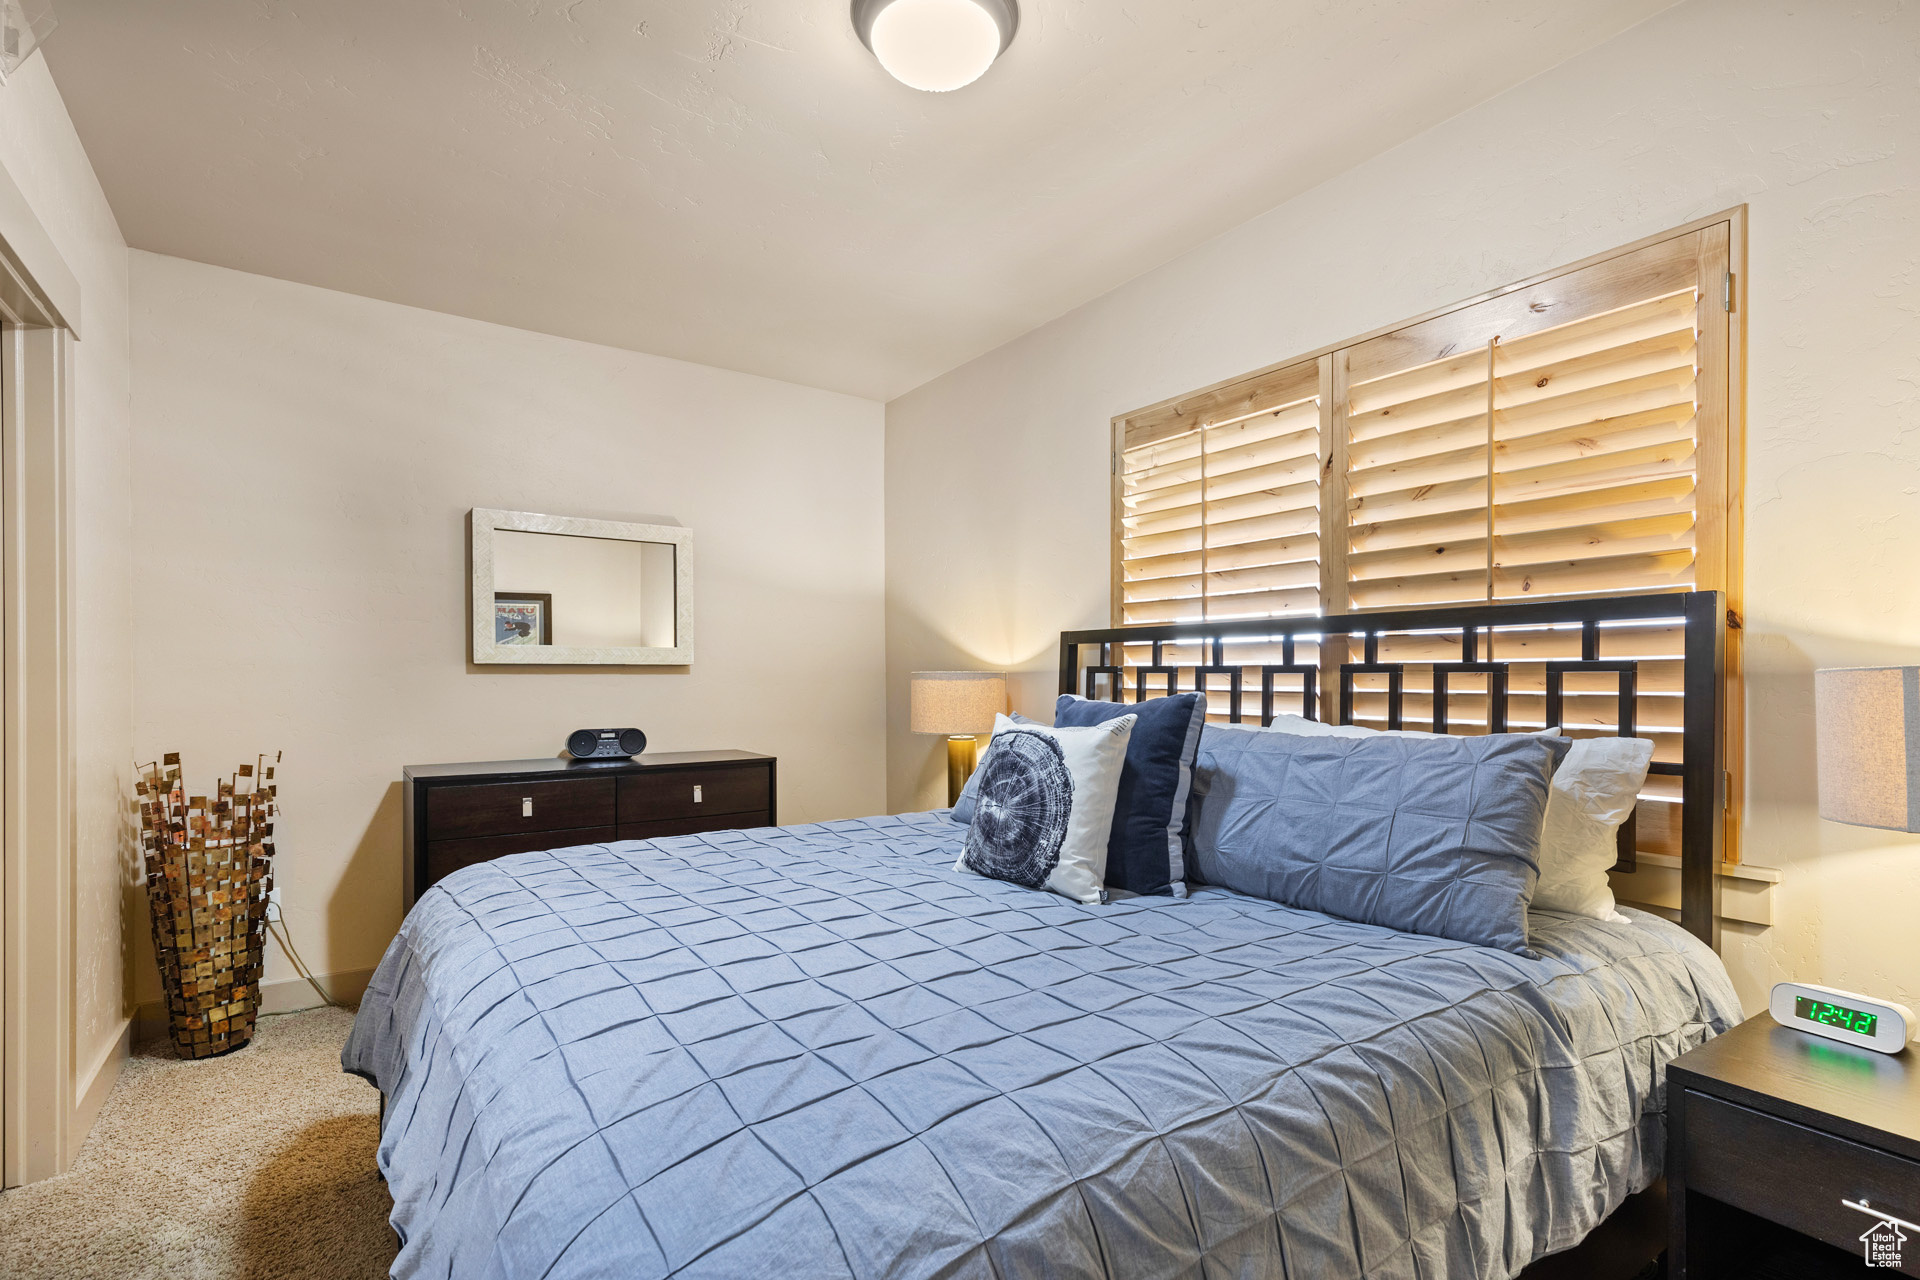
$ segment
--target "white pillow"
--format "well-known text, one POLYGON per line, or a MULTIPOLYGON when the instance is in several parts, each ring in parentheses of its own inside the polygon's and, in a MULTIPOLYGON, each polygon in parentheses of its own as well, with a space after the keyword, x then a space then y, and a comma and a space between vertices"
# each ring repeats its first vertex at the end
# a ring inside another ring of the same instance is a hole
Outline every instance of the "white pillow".
POLYGON ((1604 920, 1625 921, 1615 908, 1608 872, 1617 860, 1617 830, 1632 813, 1650 765, 1655 743, 1643 738, 1595 737, 1573 739, 1573 746, 1554 775, 1542 833, 1541 872, 1531 906, 1604 920))
MULTIPOLYGON (((1653 741, 1639 738, 1597 737, 1573 739, 1573 746, 1554 774, 1542 832, 1539 880, 1530 904, 1535 908, 1624 922, 1616 909, 1607 873, 1617 859, 1616 832, 1632 813, 1654 751, 1653 741)), ((1382 732, 1358 726, 1329 725, 1292 715, 1276 715, 1269 730, 1303 736, 1357 737, 1382 732)), ((1562 731, 1557 727, 1533 732, 1538 736, 1560 736, 1562 731)), ((1435 736, 1422 731, 1386 731, 1411 736, 1435 736)))
MULTIPOLYGON (((1381 732, 1360 726, 1333 725, 1290 714, 1276 714, 1270 726, 1266 726, 1266 731, 1287 733, 1302 736, 1362 737, 1381 732)), ((1240 728, 1255 728, 1259 726, 1241 725, 1240 728)), ((1414 732, 1410 731, 1385 731, 1390 732, 1414 732)))
POLYGON ((979 766, 975 810, 956 869, 1054 892, 1083 903, 1104 903, 1107 852, 1120 775, 1137 715, 1127 714, 1094 726, 1056 728, 1015 721, 997 714, 992 740, 979 766))

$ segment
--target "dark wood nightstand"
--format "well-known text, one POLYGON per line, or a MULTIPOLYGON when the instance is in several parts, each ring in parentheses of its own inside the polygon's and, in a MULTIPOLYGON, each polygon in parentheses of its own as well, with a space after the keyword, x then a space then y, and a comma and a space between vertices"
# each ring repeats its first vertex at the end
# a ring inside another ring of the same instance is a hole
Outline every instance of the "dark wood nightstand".
POLYGON ((1911 1047, 1896 1056, 1855 1049, 1779 1025, 1763 1014, 1673 1061, 1667 1068, 1669 1240, 1669 1280, 1716 1280, 1751 1277, 1811 1280, 1829 1276, 1920 1275, 1920 1210, 1920 1058, 1911 1047), (1883 1256, 1898 1257, 1898 1267, 1869 1268, 1864 1260, 1870 1231, 1878 1234, 1883 1256))

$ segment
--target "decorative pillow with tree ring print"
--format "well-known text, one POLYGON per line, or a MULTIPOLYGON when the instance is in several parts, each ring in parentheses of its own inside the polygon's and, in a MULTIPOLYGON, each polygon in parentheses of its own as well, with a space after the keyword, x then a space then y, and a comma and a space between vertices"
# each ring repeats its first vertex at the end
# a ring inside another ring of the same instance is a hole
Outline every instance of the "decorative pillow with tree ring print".
POLYGON ((1083 903, 1103 903, 1108 843, 1120 776, 1136 717, 1128 714, 1095 726, 1062 729, 1022 723, 997 715, 994 734, 975 776, 975 810, 956 869, 1037 889, 1046 889, 1083 903))
MULTIPOLYGON (((966 827, 972 821, 980 777, 979 770, 977 766, 967 780, 960 795, 948 813, 949 820, 966 827)), ((1016 711, 1011 714, 1010 719, 1014 724, 1027 725, 1040 723, 1030 719, 1016 711)))

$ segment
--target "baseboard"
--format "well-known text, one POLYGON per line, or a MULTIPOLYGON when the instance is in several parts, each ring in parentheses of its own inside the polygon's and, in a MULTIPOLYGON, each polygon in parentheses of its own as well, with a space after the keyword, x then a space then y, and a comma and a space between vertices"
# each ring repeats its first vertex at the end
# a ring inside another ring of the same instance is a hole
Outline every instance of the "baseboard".
POLYGON ((93 1065, 76 1092, 73 1115, 67 1128, 69 1149, 62 1167, 69 1167, 92 1128, 105 1102, 110 1095, 130 1051, 134 1020, 128 1019, 122 1022, 119 1032, 93 1065))
MULTIPOLYGON (((326 1003, 304 978, 296 977, 261 983, 259 1013, 263 1015, 282 1014, 317 1007, 326 1003)), ((341 1005, 353 1005, 359 1002, 374 972, 369 968, 315 976, 330 1002, 341 1005)), ((165 1001, 152 1001, 140 1005, 134 1019, 134 1042, 145 1043, 164 1038, 168 1033, 165 1001)))

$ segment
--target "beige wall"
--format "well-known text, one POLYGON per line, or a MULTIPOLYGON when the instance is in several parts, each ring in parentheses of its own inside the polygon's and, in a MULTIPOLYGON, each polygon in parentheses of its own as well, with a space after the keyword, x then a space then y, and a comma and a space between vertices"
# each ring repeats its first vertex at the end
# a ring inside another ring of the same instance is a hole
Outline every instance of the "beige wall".
MULTIPOLYGON (((374 965, 401 919, 400 769, 408 763, 554 756, 573 727, 639 725, 656 751, 736 747, 780 756, 780 818, 798 822, 878 812, 884 805, 882 653, 882 407, 876 402, 482 323, 138 252, 132 254, 138 643, 133 739, 142 759, 181 749, 189 778, 208 778, 261 750, 284 749, 278 881, 295 944, 317 972, 352 973, 374 965), (697 659, 690 670, 473 668, 467 665, 465 515, 472 506, 682 524, 693 530, 697 659)), ((277 948, 270 950, 268 982, 292 976, 277 948)))
POLYGON ((75 1146, 105 1092, 95 1082, 111 1083, 127 1022, 126 978, 133 960, 123 944, 123 920, 145 925, 134 854, 125 838, 123 798, 130 796, 128 771, 131 673, 128 282, 126 245, 41 57, 35 57, 21 66, 0 92, 0 165, 12 179, 81 288, 81 340, 74 347, 72 470, 73 631, 70 654, 74 703, 73 746, 75 764, 74 973, 70 1057, 76 1123, 68 1131, 75 1146))
POLYGON ((1732 926, 1723 952, 1750 1009, 1773 980, 1793 976, 1914 1001, 1920 994, 1920 840, 1819 822, 1812 798, 1811 670, 1839 662, 1920 662, 1920 175, 1919 6, 1897 0, 1818 4, 1693 0, 1342 175, 1158 270, 889 404, 887 418, 889 804, 900 810, 941 802, 941 745, 906 732, 906 675, 917 668, 1014 668, 1016 707, 1037 715, 1049 707, 1058 630, 1107 622, 1109 417, 1741 203, 1751 203, 1747 637, 1751 684, 1746 858, 1785 870, 1772 929, 1732 926))

